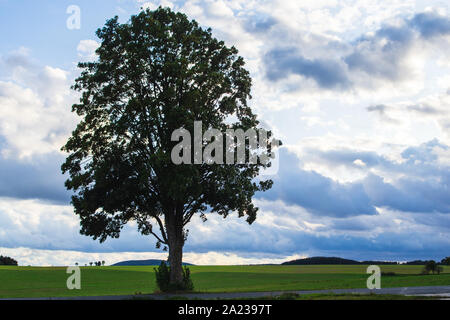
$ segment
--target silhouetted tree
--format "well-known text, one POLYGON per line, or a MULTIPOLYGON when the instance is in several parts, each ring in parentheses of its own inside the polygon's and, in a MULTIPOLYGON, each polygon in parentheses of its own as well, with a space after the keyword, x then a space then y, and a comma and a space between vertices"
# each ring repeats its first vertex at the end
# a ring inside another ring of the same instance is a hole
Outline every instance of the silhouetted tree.
MULTIPOLYGON (((225 217, 235 211, 250 224, 255 221, 258 209, 251 203, 255 192, 268 190, 272 185, 272 181, 257 180, 261 169, 271 165, 267 163, 230 165, 183 164, 175 165, 171 159, 171 153, 178 142, 171 141, 174 130, 183 128, 193 133, 194 121, 202 121, 204 128, 214 128, 223 132, 227 129, 256 129, 259 123, 247 103, 250 98, 251 79, 236 48, 227 46, 213 37, 210 29, 205 30, 182 14, 160 8, 154 11, 146 10, 132 17, 128 23, 119 24, 117 16, 109 21, 96 33, 101 42, 96 62, 80 63, 79 67, 83 69, 73 88, 83 94, 80 102, 71 109, 83 118, 62 150, 70 153, 61 170, 70 174, 65 186, 77 193, 71 198, 76 214, 80 217, 81 233, 104 242, 108 237, 119 238, 122 227, 130 221, 136 221, 140 232, 145 235, 153 235, 157 240, 157 248, 169 249, 170 279, 172 285, 183 284, 182 251, 189 232, 186 227, 194 215, 198 214, 205 222, 207 213, 215 212, 225 217)), ((255 151, 246 145, 247 156, 255 151)), ((198 153, 192 148, 191 159, 198 153)), ((260 150, 269 156, 269 150, 260 150)))
POLYGON ((447 257, 441 260, 441 264, 446 265, 450 265, 450 257, 447 257))
POLYGON ((7 265, 14 266, 18 266, 18 262, 14 259, 6 256, 0 256, 0 265, 7 265))
POLYGON ((425 273, 430 273, 431 271, 434 275, 435 273, 440 274, 443 270, 443 268, 437 264, 434 260, 429 260, 431 261, 427 261, 424 268, 425 273))

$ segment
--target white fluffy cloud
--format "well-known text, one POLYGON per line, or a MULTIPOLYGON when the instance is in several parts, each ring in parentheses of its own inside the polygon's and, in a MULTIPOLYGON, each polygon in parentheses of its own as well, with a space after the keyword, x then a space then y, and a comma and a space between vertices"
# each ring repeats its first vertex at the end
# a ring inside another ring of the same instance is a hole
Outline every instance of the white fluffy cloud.
POLYGON ((71 106, 76 100, 74 93, 70 89, 70 79, 67 71, 49 66, 42 67, 35 64, 26 51, 22 50, 8 55, 1 60, 0 64, 7 65, 8 74, 0 82, 0 134, 6 142, 1 151, 4 156, 18 155, 20 157, 29 157, 35 154, 44 154, 59 151, 68 136, 75 126, 76 118, 71 112, 71 106))
POLYGON ((77 47, 78 55, 82 61, 92 61, 96 60, 97 57, 95 52, 97 48, 98 48, 100 44, 97 41, 93 40, 81 40, 77 47))

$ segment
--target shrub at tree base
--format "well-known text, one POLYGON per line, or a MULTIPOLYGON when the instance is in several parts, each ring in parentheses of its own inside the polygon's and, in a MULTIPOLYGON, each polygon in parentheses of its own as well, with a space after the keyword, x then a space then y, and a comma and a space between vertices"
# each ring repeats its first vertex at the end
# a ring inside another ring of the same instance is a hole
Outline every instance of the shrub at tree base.
POLYGON ((154 269, 155 271, 156 281, 159 288, 162 292, 190 291, 193 291, 194 287, 191 277, 189 268, 185 266, 183 269, 183 281, 178 284, 170 284, 170 268, 163 260, 159 267, 154 269))

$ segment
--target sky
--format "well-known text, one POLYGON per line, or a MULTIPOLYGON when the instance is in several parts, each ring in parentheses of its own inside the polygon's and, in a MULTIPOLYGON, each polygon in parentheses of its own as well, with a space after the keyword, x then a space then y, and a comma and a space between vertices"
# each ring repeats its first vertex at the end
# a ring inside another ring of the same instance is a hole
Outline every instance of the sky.
POLYGON ((214 36, 237 48, 245 60, 253 80, 251 107, 265 125, 269 126, 283 142, 279 155, 279 171, 273 176, 274 186, 270 191, 255 195, 254 203, 260 208, 257 220, 251 227, 235 213, 225 220, 212 214, 205 224, 197 217, 191 223, 189 237, 185 247, 185 261, 196 264, 233 264, 276 263, 309 256, 336 256, 360 260, 388 260, 441 259, 450 254, 450 57, 450 9, 448 1, 314 0, 293 1, 279 0, 214 0, 158 1, 126 0, 66 1, 0 0, 0 254, 12 256, 22 265, 68 265, 103 260, 110 264, 123 260, 165 258, 167 254, 155 248, 156 240, 138 234, 136 225, 130 224, 123 230, 120 238, 101 243, 79 234, 79 222, 70 204, 70 194, 64 187, 65 177, 59 169, 66 155, 60 150, 80 119, 70 111, 80 96, 69 88, 79 74, 77 62, 95 60, 95 50, 99 44, 94 31, 117 14, 122 24, 143 8, 154 9, 161 5, 186 14, 204 27, 211 27, 214 36), (67 9, 74 5, 80 9, 80 28, 69 28, 73 12, 67 9))

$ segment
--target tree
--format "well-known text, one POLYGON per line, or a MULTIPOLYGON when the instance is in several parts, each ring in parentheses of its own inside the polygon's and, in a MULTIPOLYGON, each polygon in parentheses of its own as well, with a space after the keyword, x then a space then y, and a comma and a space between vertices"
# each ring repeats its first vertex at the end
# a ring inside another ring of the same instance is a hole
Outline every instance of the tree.
POLYGON ((105 265, 105 261, 102 261, 101 264, 103 267, 105 265))
POLYGON ((89 262, 89 265, 92 266, 93 264, 93 262, 89 262))
POLYGON ((443 270, 443 268, 437 264, 434 260, 429 260, 431 261, 427 261, 424 268, 424 272, 427 273, 432 272, 434 275, 435 273, 440 274, 443 270))
POLYGON ((442 266, 443 265, 450 265, 450 257, 447 257, 443 259, 441 261, 442 266))
MULTIPOLYGON (((225 217, 235 211, 250 224, 255 221, 258 209, 251 201, 256 192, 269 190, 273 181, 259 179, 260 170, 269 167, 270 163, 241 163, 237 165, 211 164, 174 164, 170 156, 177 142, 171 140, 174 131, 183 128, 192 133, 195 121, 202 121, 203 128, 215 128, 225 133, 227 129, 256 129, 260 124, 248 104, 250 97, 251 79, 236 48, 227 46, 212 36, 211 29, 205 30, 182 14, 161 7, 154 11, 146 10, 132 17, 128 23, 118 24, 118 17, 111 19, 96 34, 101 41, 96 62, 80 63, 79 67, 83 70, 72 88, 82 93, 80 103, 71 107, 82 119, 62 150, 70 153, 62 167, 63 174, 68 172, 70 177, 65 186, 76 193, 71 197, 75 212, 80 217, 81 233, 103 242, 109 237, 118 238, 124 225, 131 221, 135 221, 141 234, 155 236, 157 247, 169 251, 171 285, 183 283, 182 252, 189 231, 186 227, 194 215, 199 215, 205 222, 209 213, 216 213, 225 217)), ((206 141, 201 142, 201 150, 193 148, 187 156, 194 159, 199 152, 206 151, 206 141)), ((246 160, 256 150, 245 144, 246 160)), ((271 148, 261 151, 271 157, 271 148)))
POLYGON ((7 265, 14 266, 18 266, 18 262, 14 259, 6 256, 0 256, 0 265, 7 265))

